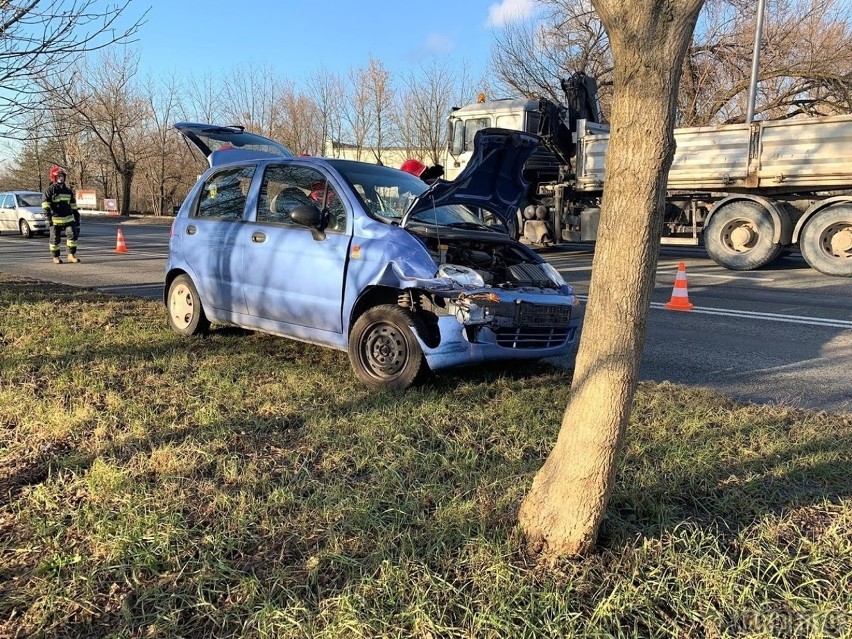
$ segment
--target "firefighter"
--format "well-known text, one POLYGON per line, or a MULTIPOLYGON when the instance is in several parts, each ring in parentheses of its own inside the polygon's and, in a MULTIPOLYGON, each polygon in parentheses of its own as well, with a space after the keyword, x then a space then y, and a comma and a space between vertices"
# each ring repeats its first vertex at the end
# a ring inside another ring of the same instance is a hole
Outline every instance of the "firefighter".
POLYGON ((74 193, 66 184, 67 173, 61 167, 53 166, 50 171, 50 184, 43 194, 42 207, 48 219, 49 229, 49 247, 55 264, 61 264, 60 251, 61 236, 64 230, 66 237, 67 259, 73 264, 81 261, 76 255, 80 224, 80 218, 74 193))

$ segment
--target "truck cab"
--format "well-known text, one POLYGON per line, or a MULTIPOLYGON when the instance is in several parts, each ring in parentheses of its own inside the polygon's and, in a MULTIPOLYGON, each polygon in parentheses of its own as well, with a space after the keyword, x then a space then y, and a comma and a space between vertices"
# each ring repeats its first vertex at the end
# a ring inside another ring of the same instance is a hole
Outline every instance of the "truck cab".
MULTIPOLYGON (((466 167, 473 152, 473 143, 475 135, 479 130, 487 128, 499 128, 536 134, 540 131, 541 118, 538 100, 518 98, 487 101, 483 99, 478 102, 453 110, 449 116, 448 129, 448 141, 444 166, 446 180, 454 180, 466 167)), ((525 172, 533 168, 552 173, 554 180, 558 174, 559 163, 552 153, 541 146, 527 162, 525 172)))

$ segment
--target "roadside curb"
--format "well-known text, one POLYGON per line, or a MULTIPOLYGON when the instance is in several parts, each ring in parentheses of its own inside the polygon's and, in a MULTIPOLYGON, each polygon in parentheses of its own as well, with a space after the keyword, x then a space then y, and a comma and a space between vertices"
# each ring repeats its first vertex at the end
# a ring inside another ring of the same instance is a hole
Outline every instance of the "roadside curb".
POLYGON ((158 225, 167 226, 171 225, 175 218, 171 216, 138 215, 124 216, 96 214, 88 214, 85 212, 81 212, 81 217, 86 221, 109 223, 125 225, 158 225))

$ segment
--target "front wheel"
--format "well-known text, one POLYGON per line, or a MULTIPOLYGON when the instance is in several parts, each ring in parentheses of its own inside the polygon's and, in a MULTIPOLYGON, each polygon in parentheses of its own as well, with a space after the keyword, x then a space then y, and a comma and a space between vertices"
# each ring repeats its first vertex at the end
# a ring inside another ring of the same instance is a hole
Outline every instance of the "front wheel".
POLYGON ((21 219, 19 222, 19 228, 21 236, 26 239, 30 238, 33 234, 31 228, 25 219, 21 219))
POLYGON ((752 201, 734 201, 717 210, 712 216, 708 225, 703 232, 705 248, 710 258, 718 264, 732 270, 745 271, 757 269, 768 264, 780 254, 783 245, 774 242, 774 224, 770 214, 762 205, 752 201))
POLYGON ((852 277, 852 204, 840 204, 821 211, 808 221, 804 227, 799 242, 799 248, 805 260, 812 268, 826 275, 852 277))
POLYGON ((348 351, 351 364, 359 380, 370 388, 377 390, 392 389, 401 390, 410 387, 424 375, 427 369, 425 357, 413 330, 423 327, 416 316, 406 310, 394 305, 381 305, 369 309, 356 320, 350 336, 348 351))
POLYGON ((167 308, 169 324, 173 331, 182 336, 190 336, 204 333, 209 329, 210 323, 203 309, 199 295, 191 279, 187 275, 183 274, 175 278, 169 288, 167 299, 167 308))

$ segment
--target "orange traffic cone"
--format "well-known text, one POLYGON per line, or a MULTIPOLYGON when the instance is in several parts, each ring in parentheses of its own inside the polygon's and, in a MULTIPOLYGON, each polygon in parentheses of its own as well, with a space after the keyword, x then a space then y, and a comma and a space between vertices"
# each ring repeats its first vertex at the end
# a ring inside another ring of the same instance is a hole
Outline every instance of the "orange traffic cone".
POLYGON ((124 237, 121 229, 119 228, 117 232, 117 242, 115 252, 120 253, 126 253, 128 252, 124 237))
POLYGON ((686 270, 685 263, 680 261, 670 301, 664 305, 668 310, 689 311, 693 309, 694 305, 689 302, 688 296, 686 270))

